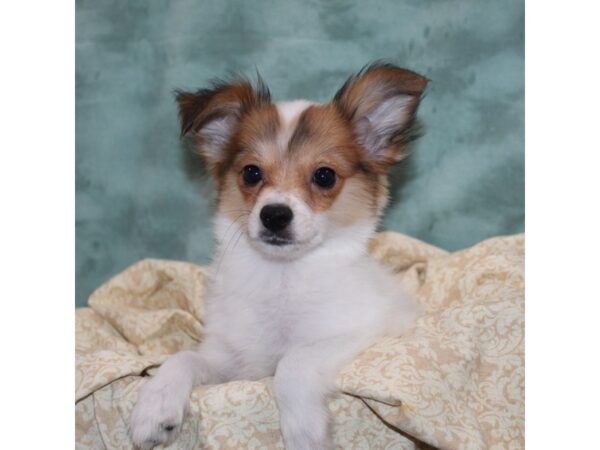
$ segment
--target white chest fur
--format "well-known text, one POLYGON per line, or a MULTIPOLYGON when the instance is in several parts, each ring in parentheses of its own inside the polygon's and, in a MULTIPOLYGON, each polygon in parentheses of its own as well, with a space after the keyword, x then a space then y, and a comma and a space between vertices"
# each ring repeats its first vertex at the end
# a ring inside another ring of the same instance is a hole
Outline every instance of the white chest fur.
POLYGON ((227 343, 236 355, 242 377, 253 378, 272 375, 279 358, 293 347, 337 336, 349 335, 374 336, 399 332, 416 317, 418 310, 401 289, 398 280, 366 254, 366 242, 348 242, 344 245, 334 240, 302 258, 292 261, 276 261, 266 259, 255 251, 243 235, 234 245, 218 255, 213 266, 213 279, 207 300, 207 334, 213 334, 227 343))

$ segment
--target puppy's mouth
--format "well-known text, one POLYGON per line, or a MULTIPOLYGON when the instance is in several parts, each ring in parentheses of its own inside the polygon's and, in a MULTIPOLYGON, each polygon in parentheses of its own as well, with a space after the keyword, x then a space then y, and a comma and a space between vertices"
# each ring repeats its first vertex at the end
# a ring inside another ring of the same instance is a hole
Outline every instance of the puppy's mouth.
POLYGON ((318 236, 313 236, 308 239, 300 239, 293 230, 285 230, 275 231, 263 229, 258 232, 255 236, 250 238, 251 244, 262 254, 268 258, 279 260, 292 260, 301 256, 319 244, 319 239, 314 239, 318 236))
POLYGON ((270 245, 277 246, 284 246, 294 244, 295 242, 289 235, 285 234, 276 234, 271 232, 265 231, 260 234, 260 240, 265 243, 270 245))

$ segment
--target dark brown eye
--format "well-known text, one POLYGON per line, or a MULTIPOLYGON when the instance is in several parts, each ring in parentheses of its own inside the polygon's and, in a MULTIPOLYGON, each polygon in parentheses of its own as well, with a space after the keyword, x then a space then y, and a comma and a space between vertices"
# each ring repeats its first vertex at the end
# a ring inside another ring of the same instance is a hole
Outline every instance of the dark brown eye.
POLYGON ((336 174, 334 170, 330 168, 326 167, 320 167, 314 172, 312 181, 318 186, 324 189, 328 189, 332 188, 335 184, 337 180, 336 174))
POLYGON ((243 178, 245 183, 250 186, 253 186, 259 183, 262 179, 262 173, 260 168, 255 165, 248 165, 243 168, 243 178))

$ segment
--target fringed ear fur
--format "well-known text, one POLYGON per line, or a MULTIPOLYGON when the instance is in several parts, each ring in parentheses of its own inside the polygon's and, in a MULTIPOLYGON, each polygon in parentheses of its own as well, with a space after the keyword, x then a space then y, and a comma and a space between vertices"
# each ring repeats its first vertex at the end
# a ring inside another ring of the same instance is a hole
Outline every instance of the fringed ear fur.
POLYGON ((415 116, 420 100, 429 80, 411 71, 399 68, 390 64, 376 63, 365 68, 357 74, 349 78, 335 96, 333 102, 353 125, 357 138, 375 163, 386 167, 402 159, 405 145, 416 137, 414 131, 415 116))
POLYGON ((215 166, 225 157, 224 151, 231 138, 237 124, 242 116, 251 109, 270 103, 270 92, 259 76, 257 87, 253 87, 249 81, 242 79, 229 82, 219 81, 214 83, 211 89, 202 89, 195 92, 176 91, 176 96, 181 124, 181 136, 192 134, 197 138, 198 149, 210 166, 215 166))

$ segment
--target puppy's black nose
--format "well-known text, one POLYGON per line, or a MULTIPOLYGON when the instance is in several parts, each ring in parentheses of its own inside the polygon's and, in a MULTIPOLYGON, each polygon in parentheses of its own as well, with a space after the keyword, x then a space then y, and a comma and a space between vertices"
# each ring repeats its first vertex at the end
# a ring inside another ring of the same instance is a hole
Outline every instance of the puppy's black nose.
POLYGON ((265 228, 273 232, 277 232, 286 228, 293 219, 293 212, 289 207, 283 204, 271 204, 263 207, 260 213, 260 218, 265 228))

